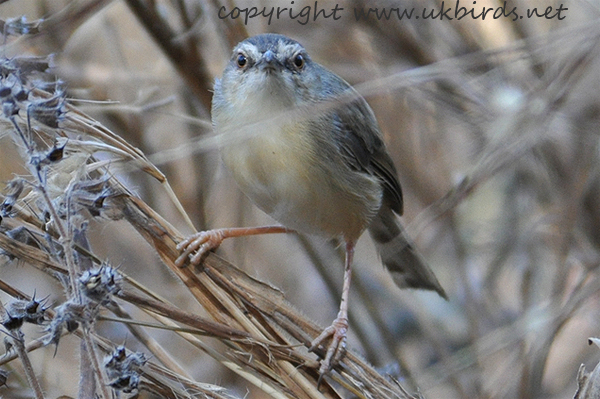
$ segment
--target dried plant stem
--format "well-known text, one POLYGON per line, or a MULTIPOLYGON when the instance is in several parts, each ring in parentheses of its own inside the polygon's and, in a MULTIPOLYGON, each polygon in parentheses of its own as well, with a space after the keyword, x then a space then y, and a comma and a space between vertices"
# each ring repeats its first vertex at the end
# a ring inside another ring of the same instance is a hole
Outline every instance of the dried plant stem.
MULTIPOLYGON (((180 255, 175 247, 181 236, 155 212, 137 197, 121 197, 121 208, 126 218, 157 251, 163 261, 186 285, 206 310, 217 320, 225 324, 239 326, 259 341, 287 343, 287 340, 269 323, 274 321, 289 334, 307 346, 320 333, 321 328, 310 322, 290 307, 279 292, 270 287, 251 278, 212 254, 205 261, 203 272, 196 275, 188 268, 179 268, 174 265, 174 260, 180 255), (259 318, 248 317, 253 315, 259 318)), ((359 377, 363 397, 385 398, 392 397, 403 398, 407 397, 398 388, 384 379, 369 366, 350 352, 344 360, 340 371, 347 367, 347 373, 342 372, 347 384, 354 385, 359 377)), ((305 370, 310 372, 311 383, 306 382, 307 375, 296 365, 280 360, 276 363, 283 369, 278 378, 288 379, 297 387, 296 396, 309 398, 340 397, 324 383, 320 392, 315 389, 318 376, 315 369, 317 364, 313 359, 309 363, 315 368, 305 370)), ((258 352, 252 351, 255 355, 251 359, 256 362, 261 359, 258 352)), ((252 350, 246 346, 245 350, 252 350)))
POLYGON ((30 386, 34 392, 36 399, 44 399, 43 391, 39 382, 36 376, 32 365, 26 350, 24 342, 24 337, 23 333, 19 330, 13 332, 17 335, 12 337, 12 342, 16 351, 17 355, 21 361, 30 386))
POLYGON ((77 285, 77 275, 78 271, 73 256, 71 235, 67 233, 67 229, 63 224, 50 199, 46 190, 41 183, 38 189, 41 193, 51 214, 52 219, 59 233, 59 242, 65 249, 65 257, 69 278, 70 291, 69 294, 75 298, 78 303, 82 302, 81 294, 77 285))
MULTIPOLYGON (((306 347, 323 329, 289 304, 283 294, 211 252, 198 270, 175 266, 182 234, 165 221, 165 215, 191 223, 247 226, 250 204, 227 197, 215 208, 209 206, 234 190, 225 179, 213 185, 212 150, 247 137, 243 128, 208 137, 213 74, 226 63, 226 48, 249 36, 242 15, 245 5, 234 0, 169 1, 141 0, 82 0, 55 13, 49 1, 33 0, 43 5, 45 19, 0 18, 7 57, 0 58, 0 175, 11 180, 0 196, 0 261, 4 262, 0 291, 10 296, 10 315, 0 325, 15 340, 14 349, 0 356, 0 366, 23 361, 28 381, 60 361, 45 355, 41 367, 30 352, 42 348, 63 357, 75 337, 80 361, 79 393, 68 393, 45 378, 22 383, 25 393, 0 390, 6 396, 77 395, 79 399, 124 397, 129 389, 167 399, 198 397, 232 399, 226 389, 192 380, 204 367, 189 369, 184 365, 213 358, 225 382, 235 373, 235 388, 279 399, 415 399, 403 386, 438 397, 569 397, 578 364, 594 362, 598 352, 590 353, 580 335, 596 335, 600 242, 598 122, 599 31, 594 8, 585 18, 573 3, 565 21, 530 18, 466 23, 383 19, 333 24, 310 21, 315 33, 286 26, 290 8, 268 28, 297 38, 317 58, 345 76, 372 105, 398 170, 406 199, 408 229, 452 295, 448 304, 376 292, 385 276, 369 268, 352 292, 356 301, 350 327, 370 361, 395 375, 384 375, 351 350, 318 387, 321 350, 311 353, 306 347), (147 288, 122 272, 146 273, 146 260, 157 254, 170 273, 183 282, 176 292, 165 293, 154 272, 147 288), (69 37, 81 23, 99 18, 101 23, 89 23, 115 40, 99 41, 85 31, 74 40, 69 37), (121 327, 144 349, 133 353, 119 339, 103 337, 100 332, 121 333, 121 327), (127 253, 139 235, 149 244, 142 257, 127 253), (41 338, 17 329, 20 322, 44 326, 41 338), (135 371, 108 367, 112 359, 135 361, 135 371), (82 110, 89 110, 118 128, 117 135, 82 110), (28 52, 61 54, 56 61, 23 55, 28 52), (105 267, 112 270, 107 281, 88 272, 105 267), (223 5, 232 17, 209 20, 223 5), (171 350, 181 336, 190 351, 171 350), (124 13, 98 12, 111 2, 124 13), (94 53, 81 58, 83 44, 93 45, 94 53), (134 13, 141 26, 126 25, 134 13), (196 124, 182 114, 201 115, 196 124), (166 169, 162 172, 150 161, 158 159, 166 169), (93 288, 112 287, 99 296, 93 288), (177 341, 163 343, 160 338, 170 335, 177 341), (188 217, 182 204, 198 213, 188 217), (487 23, 500 29, 490 36, 487 23), (38 287, 39 275, 51 282, 38 287), (123 269, 110 265, 127 259, 123 269), (185 139, 201 131, 198 141, 185 139), (119 99, 109 104, 101 103, 103 98, 119 99)), ((240 253, 236 243, 221 250, 264 263, 250 265, 269 280, 280 258, 294 266, 312 262, 324 276, 337 271, 333 250, 308 244, 292 256, 266 255, 257 247, 240 253)), ((354 92, 325 103, 319 102, 286 111, 278 120, 306 120, 356 99, 354 92)), ((303 277, 302 286, 314 283, 320 292, 307 303, 328 299, 322 280, 332 293, 338 285, 292 268, 281 284, 303 277)), ((590 376, 579 370, 580 397, 591 398, 585 387, 599 380, 599 366, 590 376)), ((531 6, 524 1, 515 2, 520 10, 531 6)), ((364 258, 375 269, 376 258, 364 258)), ((8 390, 15 386, 9 374, 8 390)))
POLYGON ((89 358, 95 377, 97 381, 103 397, 107 399, 111 398, 110 392, 108 390, 108 385, 101 370, 102 370, 98 357, 95 344, 91 338, 90 334, 85 332, 82 334, 86 349, 86 353, 89 358))

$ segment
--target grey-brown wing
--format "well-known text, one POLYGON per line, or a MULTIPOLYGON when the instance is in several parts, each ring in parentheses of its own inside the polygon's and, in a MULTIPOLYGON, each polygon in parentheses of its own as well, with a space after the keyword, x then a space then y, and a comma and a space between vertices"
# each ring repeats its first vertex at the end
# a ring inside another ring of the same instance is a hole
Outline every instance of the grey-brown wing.
POLYGON ((350 167, 376 176, 381 180, 384 190, 384 200, 397 214, 402 215, 403 211, 403 202, 402 191, 397 176, 397 171, 383 141, 382 136, 373 112, 365 100, 344 80, 330 71, 317 64, 313 64, 315 80, 311 83, 320 86, 319 95, 312 100, 319 101, 329 101, 342 98, 349 94, 357 99, 341 105, 328 113, 326 118, 332 120, 335 126, 333 136, 337 141, 336 146, 350 167))
POLYGON ((384 190, 384 199, 393 210, 401 216, 403 212, 403 200, 401 187, 397 177, 397 171, 382 139, 381 134, 373 113, 365 100, 359 99, 334 111, 334 120, 337 128, 335 134, 338 141, 338 147, 348 163, 352 168, 375 175, 381 180, 384 190))

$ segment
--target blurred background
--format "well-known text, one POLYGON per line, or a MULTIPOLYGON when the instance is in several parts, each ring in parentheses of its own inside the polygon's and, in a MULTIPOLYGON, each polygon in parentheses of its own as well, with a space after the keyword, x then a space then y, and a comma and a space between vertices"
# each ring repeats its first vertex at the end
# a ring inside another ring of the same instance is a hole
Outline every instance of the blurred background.
MULTIPOLYGON (((405 198, 404 224, 450 297, 448 302, 431 293, 397 289, 381 265, 368 235, 358 243, 350 301, 350 346, 375 366, 396 377, 410 392, 420 391, 425 398, 569 398, 575 396, 579 364, 593 370, 600 357, 598 348, 588 345, 588 337, 600 335, 600 314, 598 268, 600 260, 600 61, 600 1, 483 1, 459 3, 473 12, 462 19, 374 17, 357 21, 353 10, 385 7, 421 11, 452 7, 451 17, 458 3, 430 1, 297 1, 292 2, 195 0, 9 0, 0 2, 0 19, 4 21, 3 57, 53 55, 53 73, 62 81, 73 104, 140 149, 163 171, 197 229, 270 224, 274 223, 241 194, 222 166, 210 136, 210 89, 228 61, 232 47, 247 36, 268 32, 283 33, 301 42, 315 60, 345 78, 365 96, 375 112, 398 171, 405 198), (220 18, 218 9, 292 7, 295 16, 308 6, 329 12, 338 4, 340 18, 292 19, 287 11, 274 18, 220 18), (31 23, 38 23, 39 34, 9 35, 23 16, 31 23), (505 7, 507 17, 476 18, 484 7, 505 7), (539 16, 526 17, 535 7, 539 16)), ((229 240, 217 253, 252 275, 281 289, 290 303, 324 327, 337 315, 342 281, 342 252, 338 244, 313 237, 276 235, 229 240)), ((95 222, 90 227, 92 250, 184 309, 201 312, 182 284, 165 268, 152 250, 125 222, 95 222)), ((199 351, 191 351, 167 332, 155 332, 157 338, 197 381, 219 384, 238 397, 262 398, 268 396, 199 351)), ((33 352, 34 366, 49 398, 77 393, 76 338, 66 337, 53 358, 54 348, 33 352)), ((156 211, 188 235, 191 231, 160 185, 138 171, 123 171, 119 177, 156 211)), ((56 301, 62 295, 60 285, 20 264, 0 257, 0 277, 25 292, 56 301)), ((8 133, 0 132, 0 181, 5 182, 27 170, 8 133)), ((135 340, 117 323, 98 323, 104 334, 135 349, 135 340)), ((0 388, 0 395, 9 398, 25 394, 27 383, 19 378, 0 388)))

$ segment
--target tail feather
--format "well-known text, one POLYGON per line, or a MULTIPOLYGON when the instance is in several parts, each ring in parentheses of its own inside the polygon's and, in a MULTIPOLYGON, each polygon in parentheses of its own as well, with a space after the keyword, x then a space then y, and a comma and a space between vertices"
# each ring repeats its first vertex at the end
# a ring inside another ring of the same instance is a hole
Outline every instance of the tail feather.
POLYGON ((375 243, 384 265, 391 274, 394 281, 399 288, 407 288, 423 289, 435 291, 444 299, 448 299, 447 295, 434 274, 424 259, 414 247, 406 235, 395 214, 390 208, 384 205, 369 227, 369 232, 375 243))

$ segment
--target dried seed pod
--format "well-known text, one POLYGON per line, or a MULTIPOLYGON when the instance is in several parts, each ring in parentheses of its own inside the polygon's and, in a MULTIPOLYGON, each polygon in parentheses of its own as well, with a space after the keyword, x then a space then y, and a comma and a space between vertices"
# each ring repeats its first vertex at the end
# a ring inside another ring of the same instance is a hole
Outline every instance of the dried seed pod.
POLYGON ((110 301, 111 295, 121 290, 121 276, 116 270, 106 263, 104 263, 98 268, 90 270, 84 272, 79 279, 83 294, 92 300, 101 304, 105 304, 110 301))
POLYGON ((59 122, 63 119, 66 112, 66 109, 64 105, 64 96, 62 91, 58 91, 56 95, 48 99, 38 100, 30 102, 27 108, 28 116, 49 127, 54 128, 59 128, 59 122))
POLYGON ((5 308, 5 314, 2 321, 2 325, 9 330, 18 330, 25 322, 40 325, 46 323, 45 312, 47 308, 43 306, 43 301, 36 301, 34 297, 30 301, 16 299, 8 304, 5 308))
POLYGON ((127 354, 124 346, 118 346, 111 355, 105 358, 104 366, 107 374, 110 380, 109 384, 113 389, 129 393, 136 391, 139 385, 141 367, 143 367, 147 360, 143 353, 136 352, 127 354))
POLYGON ((7 183, 6 194, 4 201, 0 205, 0 216, 8 217, 12 217, 13 207, 21 195, 24 189, 25 180, 20 178, 16 178, 7 183))

